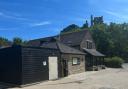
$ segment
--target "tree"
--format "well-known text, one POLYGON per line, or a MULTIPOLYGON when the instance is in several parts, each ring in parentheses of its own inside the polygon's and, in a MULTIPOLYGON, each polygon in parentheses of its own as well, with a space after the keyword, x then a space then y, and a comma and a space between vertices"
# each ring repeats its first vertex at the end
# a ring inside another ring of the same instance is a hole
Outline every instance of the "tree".
POLYGON ((87 19, 85 24, 83 24, 82 29, 90 27, 87 25, 89 25, 87 19))
POLYGON ((74 24, 72 24, 62 30, 61 33, 67 33, 77 31, 81 30, 80 29, 80 27, 74 24))
POLYGON ((94 17, 94 21, 93 19, 94 25, 99 24, 103 24, 104 23, 103 18, 103 16, 99 17, 94 17))
POLYGON ((0 47, 3 46, 8 46, 9 42, 8 39, 1 37, 0 38, 0 47))
POLYGON ((110 45, 111 46, 109 38, 107 33, 103 30, 95 29, 96 30, 91 30, 92 35, 94 40, 95 41, 97 50, 106 55, 107 55, 111 56, 109 55, 110 53, 110 47, 111 49, 110 45))
POLYGON ((17 37, 16 37, 14 38, 13 39, 13 45, 23 45, 23 40, 21 38, 17 37))

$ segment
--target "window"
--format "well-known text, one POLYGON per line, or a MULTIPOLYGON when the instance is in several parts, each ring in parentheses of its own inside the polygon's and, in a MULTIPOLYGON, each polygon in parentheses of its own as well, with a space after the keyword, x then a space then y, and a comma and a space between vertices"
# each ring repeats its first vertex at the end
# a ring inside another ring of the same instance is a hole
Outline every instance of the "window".
POLYGON ((87 42, 87 49, 92 49, 93 45, 92 42, 88 41, 87 42))
POLYGON ((74 57, 72 60, 72 64, 75 65, 79 65, 80 63, 80 58, 74 57))

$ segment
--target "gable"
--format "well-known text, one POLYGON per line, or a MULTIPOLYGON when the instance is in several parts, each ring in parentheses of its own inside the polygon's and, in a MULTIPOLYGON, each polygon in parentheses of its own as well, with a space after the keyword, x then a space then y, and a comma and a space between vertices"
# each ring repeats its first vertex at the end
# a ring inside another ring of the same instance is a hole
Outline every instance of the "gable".
POLYGON ((84 30, 77 32, 69 33, 62 35, 60 35, 60 41, 65 44, 72 46, 80 45, 83 39, 88 31, 89 30, 84 30))
POLYGON ((82 40, 80 46, 82 48, 87 48, 87 41, 91 42, 92 44, 92 48, 95 49, 95 43, 90 32, 88 31, 85 36, 82 40))

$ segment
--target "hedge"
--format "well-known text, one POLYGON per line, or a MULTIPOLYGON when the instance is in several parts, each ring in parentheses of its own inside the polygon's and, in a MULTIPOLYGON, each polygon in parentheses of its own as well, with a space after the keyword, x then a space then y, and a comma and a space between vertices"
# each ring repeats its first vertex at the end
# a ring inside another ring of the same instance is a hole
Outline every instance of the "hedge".
POLYGON ((116 68, 121 68, 123 63, 124 62, 122 58, 118 57, 114 57, 110 58, 105 58, 105 63, 107 67, 116 68))

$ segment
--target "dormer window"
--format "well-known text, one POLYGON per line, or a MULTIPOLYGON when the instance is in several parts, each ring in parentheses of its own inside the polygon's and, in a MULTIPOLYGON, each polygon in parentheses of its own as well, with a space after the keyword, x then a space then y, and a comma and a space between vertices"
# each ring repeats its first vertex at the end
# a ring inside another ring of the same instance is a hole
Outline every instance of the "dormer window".
POLYGON ((87 41, 87 49, 92 49, 93 47, 93 43, 91 41, 87 41))

